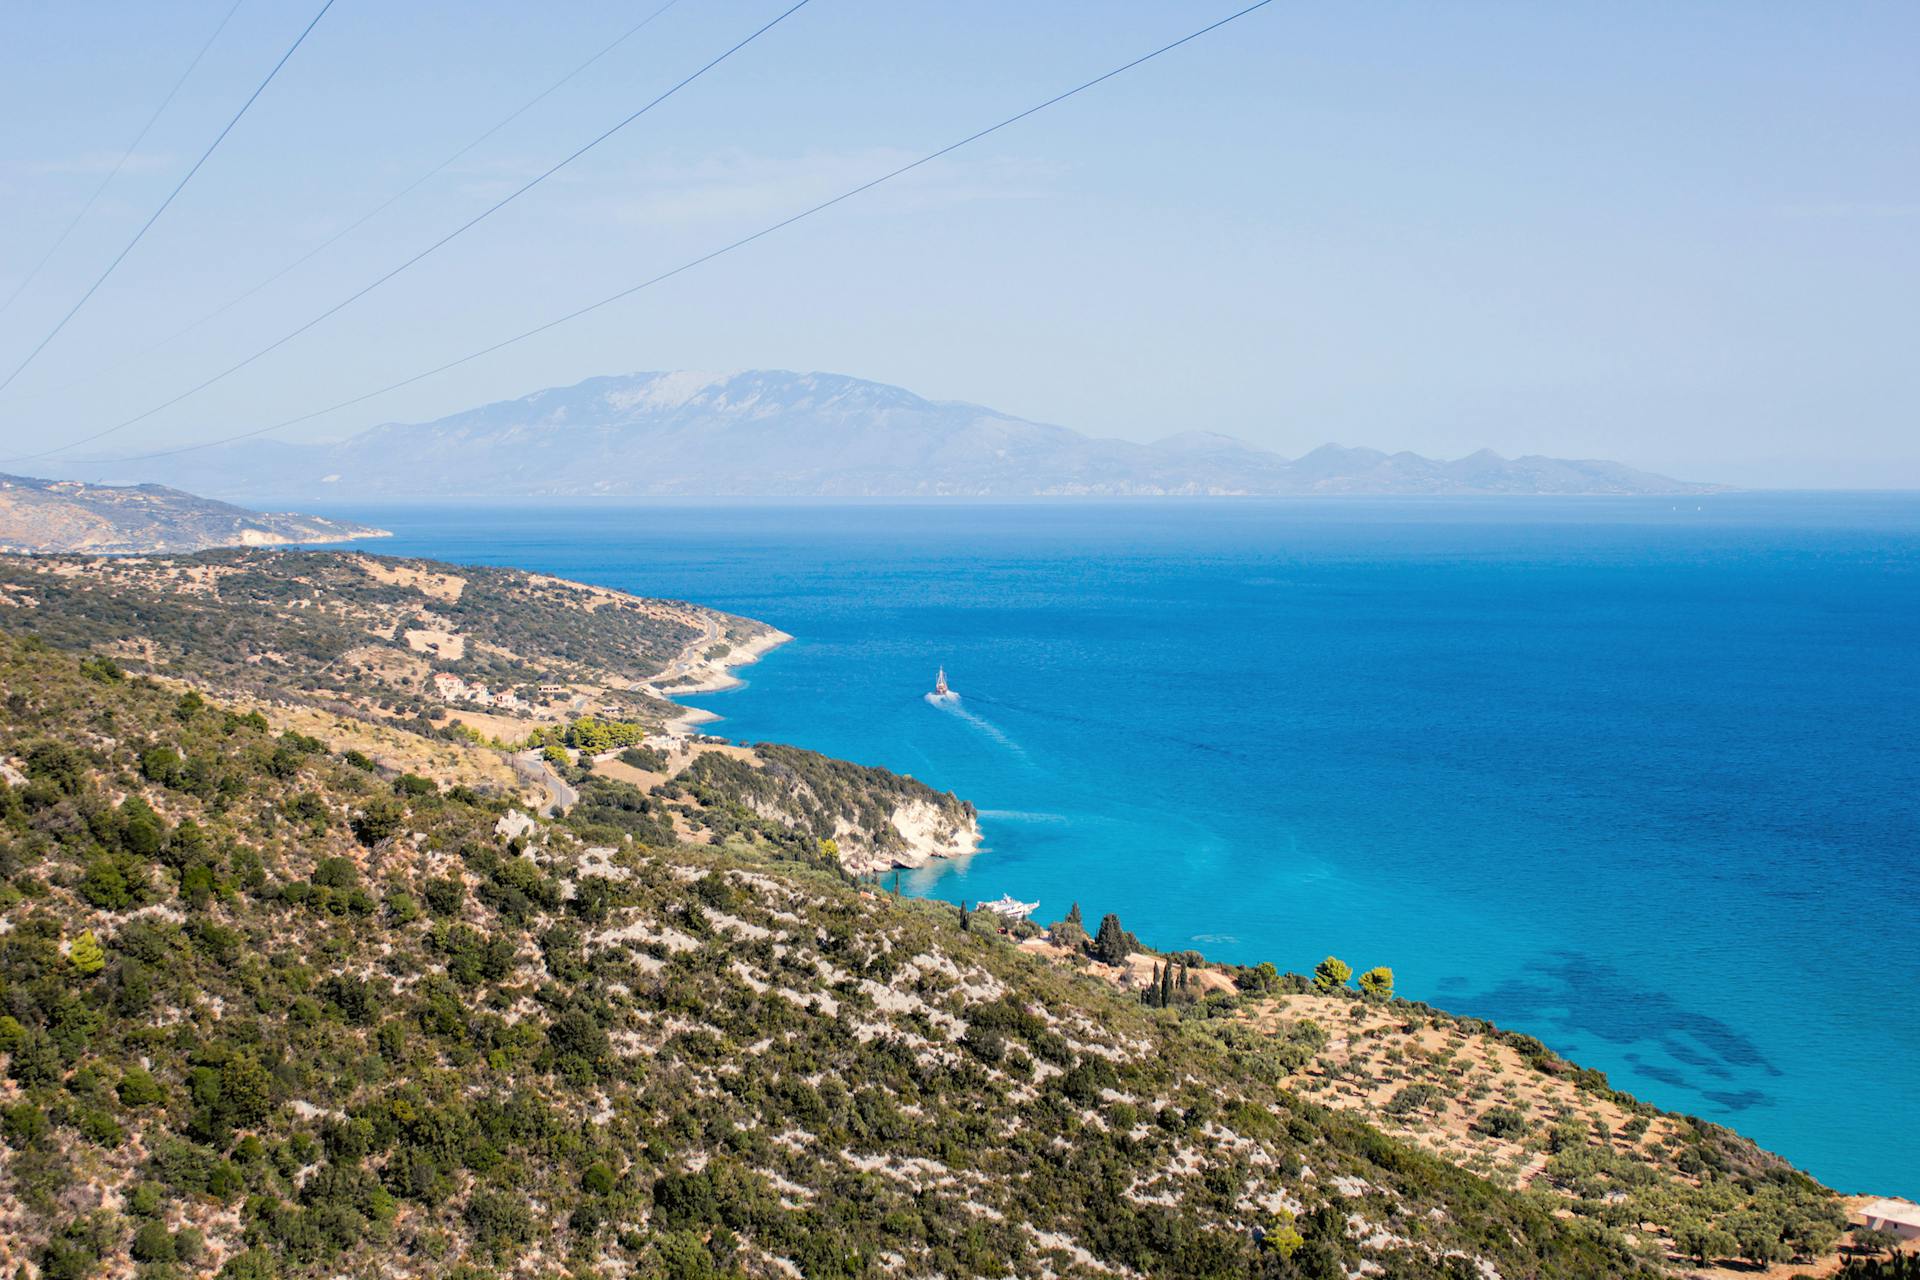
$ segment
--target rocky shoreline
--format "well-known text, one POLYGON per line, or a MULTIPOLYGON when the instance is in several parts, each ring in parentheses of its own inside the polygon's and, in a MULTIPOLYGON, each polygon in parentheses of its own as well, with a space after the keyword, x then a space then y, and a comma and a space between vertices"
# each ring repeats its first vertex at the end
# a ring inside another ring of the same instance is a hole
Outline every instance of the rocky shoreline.
MULTIPOLYGON (((915 869, 935 860, 967 857, 977 851, 983 839, 976 816, 955 824, 938 806, 926 801, 910 801, 897 806, 888 817, 899 843, 881 847, 844 821, 836 835, 843 865, 857 874, 875 874, 895 869, 915 869)), ((751 665, 794 637, 762 623, 765 630, 740 643, 731 643, 727 653, 709 659, 706 655, 720 640, 716 629, 691 642, 667 669, 673 684, 665 688, 659 676, 645 683, 645 691, 685 708, 662 727, 668 739, 685 739, 697 731, 697 726, 721 719, 716 713, 678 703, 678 698, 737 687, 744 682, 733 669, 751 665)))

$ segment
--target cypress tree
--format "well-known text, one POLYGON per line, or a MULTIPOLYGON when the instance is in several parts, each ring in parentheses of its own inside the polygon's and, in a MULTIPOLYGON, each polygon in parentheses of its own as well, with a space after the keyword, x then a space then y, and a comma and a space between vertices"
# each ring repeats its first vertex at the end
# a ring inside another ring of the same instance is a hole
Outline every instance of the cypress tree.
POLYGON ((1160 1004, 1163 1008, 1172 1006, 1174 1002, 1173 989, 1173 967, 1170 961, 1162 972, 1161 979, 1160 1004))

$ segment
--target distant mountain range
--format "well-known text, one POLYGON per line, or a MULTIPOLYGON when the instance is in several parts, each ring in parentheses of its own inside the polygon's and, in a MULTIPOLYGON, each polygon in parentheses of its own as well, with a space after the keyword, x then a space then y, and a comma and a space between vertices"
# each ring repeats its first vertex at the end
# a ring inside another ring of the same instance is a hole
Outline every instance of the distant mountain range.
POLYGON ((306 500, 537 497, 980 497, 1210 495, 1696 494, 1719 488, 1670 479, 1608 461, 1502 457, 1487 450, 1453 461, 1329 445, 1292 460, 1225 435, 1190 431, 1147 444, 1095 437, 961 402, 930 401, 897 387, 834 374, 751 371, 736 374, 646 373, 596 378, 418 424, 383 424, 340 443, 303 445, 257 440, 148 463, 96 463, 83 468, 89 478, 162 479, 208 493, 306 500))
POLYGON ((0 552, 60 552, 140 554, 187 552, 226 546, 261 546, 342 541, 386 536, 385 531, 320 517, 288 513, 261 513, 156 485, 112 487, 0 475, 0 552))

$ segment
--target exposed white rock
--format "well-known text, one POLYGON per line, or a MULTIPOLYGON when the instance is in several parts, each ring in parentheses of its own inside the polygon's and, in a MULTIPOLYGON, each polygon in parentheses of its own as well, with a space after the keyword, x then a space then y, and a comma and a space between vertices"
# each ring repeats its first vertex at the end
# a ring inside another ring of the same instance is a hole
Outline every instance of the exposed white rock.
POLYGON ((495 832, 504 838, 510 840, 529 834, 537 829, 537 822, 529 815, 518 810, 512 810, 500 818, 495 826, 495 832))

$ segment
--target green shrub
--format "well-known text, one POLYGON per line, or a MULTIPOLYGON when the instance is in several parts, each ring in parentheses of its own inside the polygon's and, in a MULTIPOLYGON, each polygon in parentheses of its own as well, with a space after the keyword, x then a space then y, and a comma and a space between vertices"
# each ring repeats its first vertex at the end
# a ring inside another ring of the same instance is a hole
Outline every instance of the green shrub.
POLYGON ((522 1197, 500 1190, 484 1189, 475 1192, 470 1199, 463 1216, 479 1241, 485 1245, 527 1244, 534 1237, 534 1222, 531 1211, 522 1197))
POLYGON ((356 838, 369 848, 378 846, 398 833, 405 821, 406 813, 403 805, 392 797, 376 797, 352 817, 350 826, 356 838))
POLYGON ((163 1101, 165 1096, 163 1088, 147 1068, 134 1063, 127 1068, 117 1087, 117 1093, 123 1105, 132 1108, 154 1105, 163 1101))
POLYGON ((8 1144, 15 1147, 21 1147, 37 1141, 46 1135, 51 1127, 47 1117, 40 1107, 29 1101, 22 1101, 0 1108, 0 1132, 4 1132, 8 1144))
POLYGON ((134 905, 138 899, 136 883, 121 860, 107 855, 100 855, 89 862, 77 887, 78 893, 89 904, 104 911, 123 911, 134 905))
POLYGON ((136 1261, 152 1264, 173 1262, 177 1256, 174 1238, 163 1223, 156 1220, 151 1220, 142 1224, 134 1234, 129 1251, 136 1261))
POLYGON ((615 1173, 605 1161, 594 1161, 582 1176, 582 1188, 588 1195, 605 1196, 612 1192, 616 1184, 615 1173))
POLYGON ((1511 1107, 1495 1106, 1484 1110, 1474 1123, 1475 1129, 1492 1137, 1504 1139, 1522 1136, 1533 1126, 1523 1113, 1511 1107))

